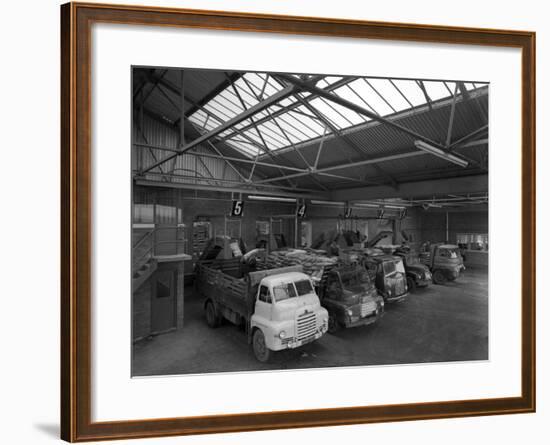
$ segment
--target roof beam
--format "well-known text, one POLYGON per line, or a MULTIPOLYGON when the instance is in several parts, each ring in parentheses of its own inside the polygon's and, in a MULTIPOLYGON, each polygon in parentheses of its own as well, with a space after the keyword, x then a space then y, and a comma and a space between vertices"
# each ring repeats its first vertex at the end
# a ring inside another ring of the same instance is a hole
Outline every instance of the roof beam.
MULTIPOLYGON (((242 163, 250 164, 254 164, 256 162, 251 159, 234 157, 223 155, 218 151, 218 155, 211 154, 202 152, 189 152, 185 155, 192 156, 197 156, 216 159, 225 160, 242 163)), ((258 161, 256 164, 262 166, 278 169, 288 170, 298 172, 306 172, 307 170, 300 168, 258 161)), ((174 147, 169 147, 151 144, 137 143, 137 142, 133 145, 145 147, 149 147, 155 149, 166 151, 174 153, 178 153, 180 151, 174 147)))
POLYGON ((278 102, 283 100, 289 96, 294 92, 294 87, 287 87, 244 111, 238 115, 215 128, 211 131, 192 141, 186 144, 177 153, 173 153, 144 169, 142 173, 149 171, 170 160, 211 139, 221 133, 233 127, 243 121, 248 119, 263 110, 278 102))
MULTIPOLYGON (((312 191, 301 193, 291 191, 279 190, 268 190, 256 187, 252 184, 249 186, 244 185, 242 186, 230 186, 223 187, 223 192, 248 193, 259 193, 263 195, 288 197, 318 199, 327 199, 328 193, 312 191)), ((220 187, 211 185, 190 183, 172 182, 163 182, 146 179, 136 179, 135 184, 140 186, 153 187, 160 187, 182 189, 220 191, 220 187)))
POLYGON ((401 159, 425 155, 428 153, 416 150, 415 151, 392 155, 363 160, 346 164, 340 164, 332 166, 315 169, 312 169, 311 172, 305 172, 286 175, 285 177, 276 177, 264 179, 256 182, 259 184, 269 183, 288 178, 294 178, 304 176, 310 173, 316 174, 320 174, 343 169, 356 167, 401 159))
POLYGON ((488 191, 488 174, 481 174, 450 178, 400 183, 400 191, 397 191, 388 186, 376 186, 352 188, 336 190, 331 193, 331 200, 340 201, 349 201, 385 198, 406 198, 425 195, 428 192, 435 191, 439 194, 452 194, 485 192, 488 191))

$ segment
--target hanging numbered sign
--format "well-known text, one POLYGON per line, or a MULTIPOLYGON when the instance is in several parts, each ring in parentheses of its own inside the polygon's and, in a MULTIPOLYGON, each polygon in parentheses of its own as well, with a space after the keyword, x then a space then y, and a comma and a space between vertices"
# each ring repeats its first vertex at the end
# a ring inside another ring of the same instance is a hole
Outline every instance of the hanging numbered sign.
POLYGON ((296 213, 298 218, 304 218, 306 214, 306 204, 301 204, 297 206, 297 210, 296 213))
POLYGON ((243 216, 244 201, 240 200, 233 200, 232 205, 231 216, 234 217, 239 217, 243 216))
POLYGON ((348 219, 351 217, 352 212, 352 208, 350 207, 346 207, 345 210, 344 216, 347 220, 348 219))
POLYGON ((399 217, 400 219, 404 219, 406 217, 407 213, 407 209, 405 208, 400 211, 399 217))
POLYGON ((378 219, 382 219, 384 215, 384 209, 379 209, 377 213, 377 215, 378 219))

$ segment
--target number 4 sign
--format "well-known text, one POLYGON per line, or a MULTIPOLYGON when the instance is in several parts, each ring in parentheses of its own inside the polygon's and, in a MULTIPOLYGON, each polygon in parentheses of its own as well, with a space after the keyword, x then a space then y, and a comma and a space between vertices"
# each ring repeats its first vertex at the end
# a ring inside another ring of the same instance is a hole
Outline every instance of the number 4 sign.
POLYGON ((306 213, 306 204, 301 204, 299 205, 298 205, 296 213, 299 218, 304 218, 306 213))
POLYGON ((239 217, 243 216, 244 201, 242 200, 233 200, 231 214, 231 216, 235 217, 239 217))

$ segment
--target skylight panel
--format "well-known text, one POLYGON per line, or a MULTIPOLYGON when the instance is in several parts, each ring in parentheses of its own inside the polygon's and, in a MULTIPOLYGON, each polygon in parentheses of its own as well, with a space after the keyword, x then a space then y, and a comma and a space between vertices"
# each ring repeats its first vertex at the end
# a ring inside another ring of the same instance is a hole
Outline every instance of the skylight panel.
POLYGON ((241 141, 237 141, 231 140, 232 141, 228 141, 228 144, 234 148, 235 148, 242 152, 246 155, 250 157, 254 157, 258 154, 260 150, 258 148, 251 144, 246 142, 241 141))
POLYGON ((379 79, 376 78, 372 79, 367 79, 370 84, 388 103, 394 111, 401 111, 410 108, 410 105, 403 96, 391 82, 387 79, 379 79))
MULTIPOLYGON (((247 79, 246 83, 242 77, 235 82, 234 81, 234 85, 243 100, 247 105, 249 107, 258 103, 258 98, 255 96, 260 94, 256 92, 254 88, 247 79)), ((234 93, 233 89, 231 92, 234 93)))
POLYGON ((281 117, 276 119, 276 123, 294 143, 302 142, 316 136, 298 120, 293 119, 291 116, 285 115, 285 118, 281 117))
POLYGON ((356 125, 365 121, 362 115, 348 108, 327 100, 325 102, 345 119, 349 122, 350 125, 356 125))
POLYGON ((454 95, 455 90, 456 86, 456 83, 454 82, 443 82, 443 83, 446 87, 447 90, 450 95, 454 95))
MULTIPOLYGON (((356 80, 352 82, 333 91, 337 94, 337 95, 347 100, 372 112, 376 112, 369 103, 365 100, 364 95, 362 95, 354 88, 359 87, 359 90, 365 90, 367 86, 359 80, 356 80), (361 82, 362 86, 357 84, 361 82)), ((363 116, 364 120, 370 120, 370 118, 363 116)))
POLYGON ((343 77, 333 76, 327 76, 329 77, 325 77, 323 80, 330 85, 331 84, 333 84, 343 79, 341 78, 343 77))
POLYGON ((323 129, 317 125, 313 128, 311 127, 312 119, 304 116, 300 116, 294 115, 287 113, 282 120, 285 124, 291 127, 295 130, 294 132, 302 141, 314 138, 320 136, 320 131, 316 131, 315 127, 323 129))
POLYGON ((320 80, 319 80, 316 85, 317 87, 325 89, 323 88, 325 88, 330 85, 329 84, 324 78, 320 80))
POLYGON ((258 126, 258 129, 261 131, 262 135, 266 141, 266 143, 270 142, 279 145, 283 144, 283 146, 287 144, 287 140, 278 127, 270 121, 267 121, 258 126))
POLYGON ((293 104, 295 101, 296 103, 296 99, 292 97, 288 97, 278 103, 282 106, 285 107, 286 107, 293 104))
POLYGON ((248 83, 258 97, 261 97, 262 89, 265 83, 266 75, 267 74, 248 73, 244 75, 248 83))
POLYGON ((415 80, 396 80, 398 79, 392 81, 398 89, 403 93, 407 100, 411 102, 413 106, 418 106, 426 103, 425 97, 421 89, 418 85, 415 80))
POLYGON ((268 77, 267 84, 265 89, 265 93, 268 97, 275 94, 283 88, 279 83, 279 82, 273 79, 273 77, 269 76, 268 77))
POLYGON ((198 110, 197 112, 193 113, 193 115, 189 117, 189 120, 193 123, 200 127, 204 127, 204 126, 207 116, 202 110, 198 110))
POLYGON ((215 98, 211 101, 223 108, 223 112, 228 116, 232 117, 243 112, 243 109, 240 103, 234 102, 226 97, 220 95, 215 98))
POLYGON ((301 122, 303 126, 307 128, 315 137, 322 135, 324 129, 324 125, 320 124, 318 120, 309 116, 311 115, 311 112, 302 105, 290 111, 284 117, 290 120, 293 119, 301 122))
POLYGON ((424 81, 423 83, 429 96, 432 101, 435 101, 442 98, 449 97, 449 92, 442 81, 424 81))
POLYGON ((342 115, 338 113, 332 108, 324 101, 319 98, 317 98, 310 101, 310 104, 316 108, 318 112, 319 112, 326 118, 335 126, 340 129, 348 127, 350 124, 342 115))
POLYGON ((211 102, 210 102, 204 106, 204 109, 208 111, 209 113, 210 114, 220 122, 224 122, 231 118, 228 114, 226 110, 225 110, 221 107, 215 107, 211 105, 211 102))
MULTIPOLYGON (((365 99, 371 106, 377 114, 383 116, 388 115, 393 113, 394 111, 383 98, 378 90, 374 88, 367 79, 361 79, 366 87, 362 89, 362 94, 365 99)), ((357 84, 361 86, 361 83, 357 84)))

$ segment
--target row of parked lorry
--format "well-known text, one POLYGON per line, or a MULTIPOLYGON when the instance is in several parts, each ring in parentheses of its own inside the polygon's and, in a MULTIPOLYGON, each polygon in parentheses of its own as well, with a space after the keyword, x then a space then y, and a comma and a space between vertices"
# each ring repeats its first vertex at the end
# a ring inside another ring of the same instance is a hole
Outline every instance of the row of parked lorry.
POLYGON ((328 258, 320 252, 297 250, 289 250, 273 253, 257 262, 254 255, 246 255, 242 258, 222 259, 211 258, 197 262, 195 285, 197 290, 204 298, 205 319, 209 327, 216 328, 224 319, 243 328, 258 360, 262 362, 267 362, 275 351, 297 348, 318 339, 327 332, 375 323, 383 316, 385 304, 402 301, 419 287, 456 279, 464 268, 457 246, 440 244, 432 246, 429 255, 414 255, 405 248, 398 248, 391 255, 375 249, 356 249, 338 257, 328 258))

